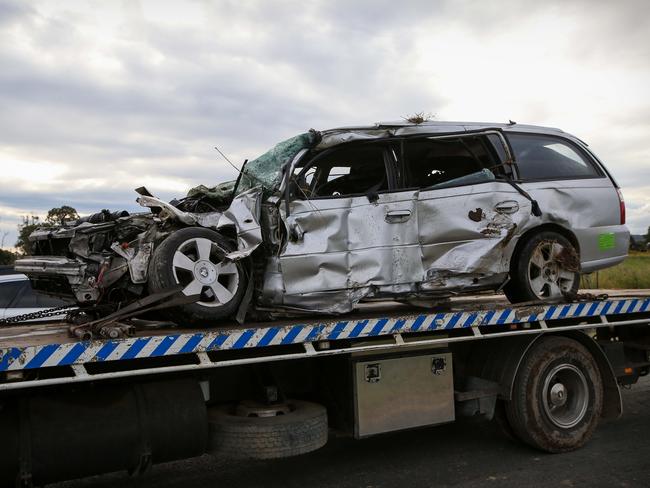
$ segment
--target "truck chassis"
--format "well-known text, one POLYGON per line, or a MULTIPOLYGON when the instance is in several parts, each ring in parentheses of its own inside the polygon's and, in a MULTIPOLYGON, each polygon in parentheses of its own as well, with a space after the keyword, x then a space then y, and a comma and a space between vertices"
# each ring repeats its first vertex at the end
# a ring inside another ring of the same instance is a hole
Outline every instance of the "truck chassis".
POLYGON ((588 440, 591 432, 574 433, 564 408, 573 383, 586 375, 571 373, 581 354, 594 363, 600 391, 584 409, 597 408, 600 417, 616 418, 623 412, 619 386, 633 383, 650 369, 650 296, 636 295, 553 304, 505 305, 491 296, 462 301, 452 300, 445 309, 424 312, 396 303, 370 304, 343 318, 268 322, 216 329, 191 329, 140 324, 134 337, 79 341, 69 335, 66 324, 3 326, 0 333, 0 427, 6 424, 10 441, 1 449, 0 478, 3 482, 26 486, 118 469, 141 473, 154 463, 212 452, 237 457, 277 457, 305 452, 325 443, 328 416, 330 426, 359 438, 389 431, 448 422, 463 414, 497 418, 523 442, 556 453, 578 447, 588 440), (566 365, 555 366, 565 384, 558 380, 551 388, 548 416, 557 424, 544 432, 519 426, 516 413, 528 399, 517 396, 533 353, 539 356, 544 344, 548 354, 568 346, 566 365), (69 460, 58 457, 54 447, 38 437, 63 431, 77 433, 73 445, 87 446, 89 462, 63 469, 69 460), (291 425, 288 405, 299 405, 304 419, 291 425), (243 431, 252 429, 262 441, 247 446, 243 431), (295 434, 299 428, 311 442, 291 447, 295 434), (146 425, 129 435, 118 426, 131 422, 146 425), (114 446, 114 451, 92 454, 101 440, 114 446), (224 404, 237 404, 237 413, 223 418, 224 404), (255 429, 255 423, 269 422, 275 417, 273 430, 255 429), (151 432, 164 427, 169 436, 158 440, 151 432), (125 399, 122 412, 114 404, 117 397, 125 399), (103 420, 113 428, 96 431, 103 420), (327 405, 327 413, 312 406, 327 405), (551 413, 558 406, 562 415, 551 413))

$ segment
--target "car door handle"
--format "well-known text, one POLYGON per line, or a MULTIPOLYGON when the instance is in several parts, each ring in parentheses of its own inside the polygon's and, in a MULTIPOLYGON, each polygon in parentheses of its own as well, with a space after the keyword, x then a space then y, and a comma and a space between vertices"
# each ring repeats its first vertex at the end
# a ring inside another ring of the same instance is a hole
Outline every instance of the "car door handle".
POLYGON ((496 212, 504 214, 513 214, 519 210, 519 203, 513 200, 509 200, 507 201, 499 202, 494 207, 496 212))
POLYGON ((411 210, 393 210, 395 211, 390 211, 386 214, 385 218, 386 222, 391 223, 398 223, 405 222, 410 219, 411 215, 411 210))

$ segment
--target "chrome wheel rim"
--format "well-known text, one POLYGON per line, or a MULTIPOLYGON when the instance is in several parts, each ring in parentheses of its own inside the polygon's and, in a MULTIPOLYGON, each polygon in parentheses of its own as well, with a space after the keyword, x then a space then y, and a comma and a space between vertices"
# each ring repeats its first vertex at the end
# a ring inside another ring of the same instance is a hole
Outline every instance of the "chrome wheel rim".
POLYGON ((236 293, 239 282, 239 274, 236 264, 232 262, 224 262, 225 251, 214 242, 206 238, 197 237, 186 240, 175 251, 172 264, 173 275, 176 283, 184 287, 182 291, 186 296, 200 295, 199 305, 207 307, 214 307, 221 306, 231 301, 236 293))
POLYGON ((589 403, 589 391, 586 377, 580 369, 571 364, 562 364, 553 368, 546 377, 543 387, 543 404, 545 412, 550 421, 558 427, 566 429, 574 427, 583 419, 587 411, 589 403))
POLYGON ((559 298, 573 289, 576 278, 576 272, 568 269, 576 265, 571 261, 577 261, 577 257, 572 249, 567 248, 555 241, 542 241, 535 247, 528 264, 528 279, 530 288, 538 299, 559 298))

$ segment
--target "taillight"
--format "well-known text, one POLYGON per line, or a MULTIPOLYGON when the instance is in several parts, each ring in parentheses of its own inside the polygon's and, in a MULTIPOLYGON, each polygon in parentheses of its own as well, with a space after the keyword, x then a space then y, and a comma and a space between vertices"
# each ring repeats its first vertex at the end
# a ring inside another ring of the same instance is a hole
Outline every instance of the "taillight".
POLYGON ((619 200, 620 208, 620 223, 621 225, 626 223, 626 215, 625 204, 623 196, 621 191, 618 187, 617 192, 619 200))

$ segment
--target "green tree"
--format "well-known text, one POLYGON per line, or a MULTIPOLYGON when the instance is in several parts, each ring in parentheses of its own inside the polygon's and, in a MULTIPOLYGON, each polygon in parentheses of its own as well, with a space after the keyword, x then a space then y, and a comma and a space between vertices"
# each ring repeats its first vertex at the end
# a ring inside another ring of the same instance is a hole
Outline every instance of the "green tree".
POLYGON ((39 220, 38 216, 30 215, 32 216, 24 216, 22 224, 18 225, 18 238, 14 246, 21 252, 26 255, 31 254, 31 247, 29 241, 29 236, 36 228, 40 226, 39 220))
POLYGON ((0 265, 8 265, 13 264, 16 258, 16 254, 7 250, 1 249, 0 250, 0 265))
POLYGON ((70 221, 79 219, 79 216, 76 210, 72 207, 65 205, 61 207, 53 208, 49 210, 45 219, 45 222, 49 224, 58 226, 63 225, 66 221, 70 221))
POLYGON ((65 206, 53 208, 48 211, 44 222, 40 222, 39 217, 33 215, 23 217, 23 223, 18 226, 18 239, 15 246, 19 251, 26 255, 31 254, 31 246, 29 240, 29 235, 35 230, 40 227, 51 227, 65 225, 63 223, 80 218, 77 212, 73 207, 65 206))

